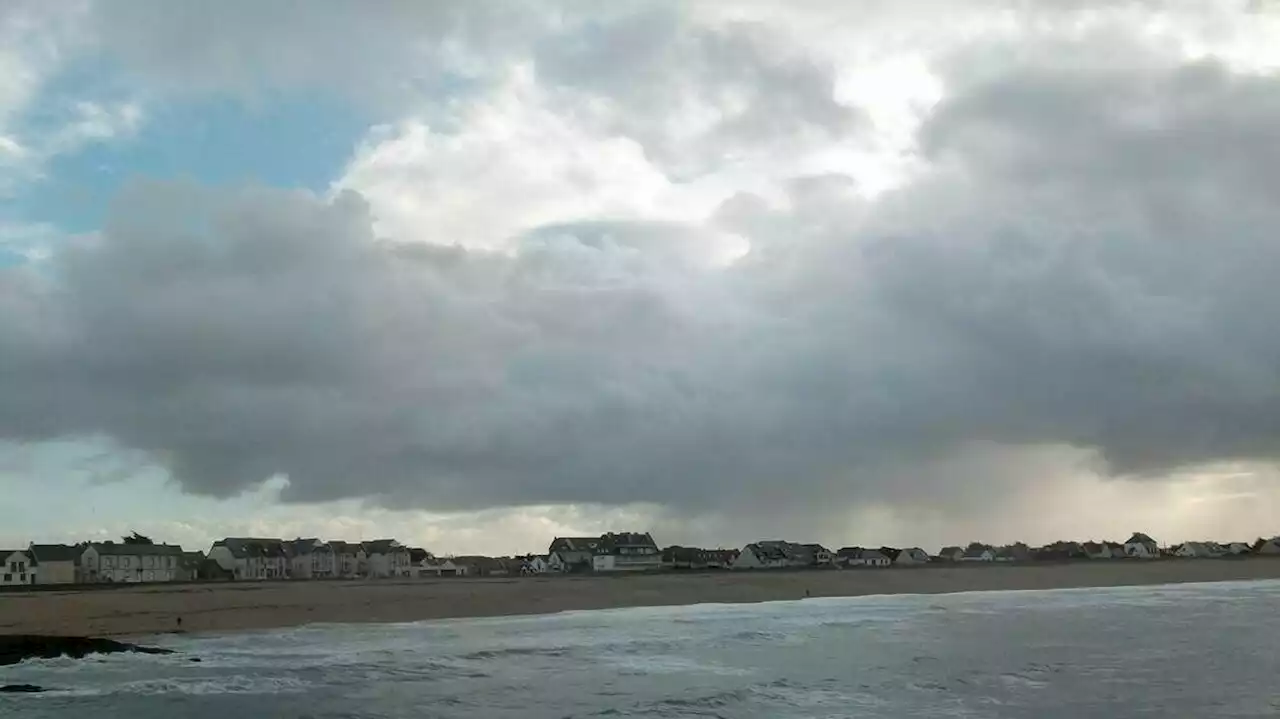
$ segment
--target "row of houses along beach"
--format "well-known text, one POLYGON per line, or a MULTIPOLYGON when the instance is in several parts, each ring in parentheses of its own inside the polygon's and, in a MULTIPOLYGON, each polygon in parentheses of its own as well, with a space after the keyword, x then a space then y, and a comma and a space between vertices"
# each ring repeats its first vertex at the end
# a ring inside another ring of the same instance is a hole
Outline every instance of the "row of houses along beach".
POLYGON ((833 551, 821 544, 771 540, 756 541, 738 549, 669 546, 662 550, 649 532, 611 532, 599 536, 554 538, 544 553, 499 557, 472 555, 438 557, 423 548, 406 546, 393 538, 354 542, 322 539, 227 538, 216 541, 207 551, 191 551, 135 534, 116 542, 85 542, 74 544, 31 544, 22 549, 0 550, 0 586, 124 584, 180 582, 369 579, 417 580, 468 577, 714 570, 848 569, 1084 561, 1239 558, 1253 556, 1280 556, 1280 537, 1244 542, 1193 541, 1164 547, 1144 533, 1135 533, 1125 541, 1061 541, 1034 548, 1022 543, 998 546, 974 542, 964 546, 947 546, 932 554, 919 547, 843 547, 833 551))

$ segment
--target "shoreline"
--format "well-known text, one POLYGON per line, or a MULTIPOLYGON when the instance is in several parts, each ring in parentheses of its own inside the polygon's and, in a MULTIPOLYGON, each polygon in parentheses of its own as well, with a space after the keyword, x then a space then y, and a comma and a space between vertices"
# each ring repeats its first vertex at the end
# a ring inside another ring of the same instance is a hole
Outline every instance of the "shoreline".
POLYGON ((1102 560, 1059 563, 952 565, 897 568, 668 572, 640 575, 589 575, 308 582, 304 581, 131 585, 105 591, 79 588, 0 594, 0 634, 37 634, 71 636, 140 637, 174 633, 180 616, 183 634, 207 634, 287 628, 320 623, 397 623, 439 619, 552 614, 566 611, 721 603, 753 603, 827 597, 1089 588, 1280 579, 1280 558, 1254 557, 1237 559, 1102 560))

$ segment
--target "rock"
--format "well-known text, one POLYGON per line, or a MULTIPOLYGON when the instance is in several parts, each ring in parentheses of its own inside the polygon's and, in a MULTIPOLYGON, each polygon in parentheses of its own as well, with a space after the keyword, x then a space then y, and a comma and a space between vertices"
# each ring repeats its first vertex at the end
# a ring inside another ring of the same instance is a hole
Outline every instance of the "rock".
POLYGON ((91 654, 105 654, 127 652, 151 654, 173 654, 172 650, 143 646, 102 638, 61 636, 25 635, 0 635, 0 666, 15 664, 29 658, 55 658, 63 656, 82 658, 91 654))
POLYGON ((203 660, 197 657, 192 657, 187 659, 187 661, 193 663, 199 663, 203 660))
POLYGON ((45 691, 42 687, 30 684, 9 684, 0 686, 0 693, 39 693, 45 691))

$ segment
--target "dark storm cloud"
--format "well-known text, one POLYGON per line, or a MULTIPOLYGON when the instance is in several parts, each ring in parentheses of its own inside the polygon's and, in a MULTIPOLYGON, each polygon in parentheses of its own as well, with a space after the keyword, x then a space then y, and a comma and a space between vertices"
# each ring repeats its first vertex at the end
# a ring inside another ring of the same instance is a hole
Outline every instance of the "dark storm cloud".
POLYGON ((28 440, 102 434, 165 465, 188 491, 225 496, 279 472, 290 477, 286 500, 371 496, 390 504, 441 509, 555 502, 654 502, 687 511, 732 505, 823 504, 832 496, 912 502, 948 489, 936 459, 971 443, 1066 444, 1098 450, 1116 472, 1159 473, 1188 464, 1230 458, 1275 459, 1280 417, 1280 336, 1267 308, 1275 304, 1280 204, 1276 202, 1280 80, 1237 75, 1211 64, 1110 71, 1049 64, 959 83, 919 131, 927 169, 906 186, 868 204, 838 175, 794 179, 783 205, 744 195, 729 200, 706 226, 631 222, 572 222, 530 231, 511 255, 399 243, 374 236, 369 208, 352 192, 327 201, 308 194, 267 189, 213 190, 177 183, 136 184, 122 196, 101 236, 59 250, 46 266, 0 269, 0 437, 28 440), (705 250, 726 230, 750 240, 753 252, 727 269, 707 261, 705 250))

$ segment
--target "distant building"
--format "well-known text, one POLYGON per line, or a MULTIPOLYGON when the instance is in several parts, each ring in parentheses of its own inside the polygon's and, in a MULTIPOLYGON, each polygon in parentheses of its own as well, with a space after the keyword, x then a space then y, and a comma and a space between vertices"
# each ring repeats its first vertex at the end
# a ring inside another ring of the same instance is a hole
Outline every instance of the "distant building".
POLYGON ((225 538, 214 543, 208 554, 208 558, 212 559, 222 568, 231 572, 236 580, 281 580, 289 577, 290 560, 282 540, 273 538, 225 538))
POLYGON ((989 545, 978 543, 971 543, 964 551, 959 561, 964 562, 994 562, 996 558, 996 552, 994 548, 989 545))
POLYGON ((851 568, 856 567, 889 567, 892 563, 891 557, 880 550, 857 547, 846 547, 839 549, 836 553, 836 563, 842 566, 851 568))
POLYGON ((12 586, 31 585, 36 583, 36 567, 32 556, 25 550, 12 549, 14 550, 0 550, 0 586, 12 586))
POLYGON ((1138 532, 1133 534, 1124 544, 1124 550, 1125 556, 1134 558, 1147 559, 1154 559, 1160 557, 1160 552, 1158 544, 1149 536, 1143 533, 1138 532))
POLYGON ((832 553, 820 545, 795 543, 781 540, 762 540, 745 546, 730 567, 734 569, 767 569, 813 567, 831 563, 832 553))
POLYGON ((627 532, 611 533, 600 536, 600 542, 592 558, 592 569, 597 572, 644 571, 662 569, 661 553, 650 533, 627 532))
POLYGON ((1270 556, 1280 555, 1280 536, 1267 539, 1258 538, 1252 548, 1253 553, 1261 555, 1272 555, 1270 556))
POLYGON ((287 576, 292 579, 316 579, 331 578, 335 576, 335 563, 333 550, 328 543, 316 538, 297 538, 282 543, 287 557, 287 576))
POLYGON ((367 576, 374 578, 410 578, 412 574, 409 549, 393 539, 382 539, 363 542, 362 546, 367 559, 367 576))
POLYGON ((940 560, 946 561, 957 562, 963 559, 965 551, 962 547, 956 546, 948 546, 942 548, 937 555, 940 560))
POLYGON ((706 549, 691 547, 672 546, 663 550, 662 560, 664 565, 676 569, 719 569, 728 568, 737 558, 740 552, 734 549, 706 549))
POLYGON ((1034 558, 1038 561, 1065 561, 1088 558, 1085 549, 1079 542, 1069 541, 1059 541, 1044 546, 1034 552, 1034 558))
POLYGON ((80 557, 81 577, 87 583, 153 582, 169 582, 181 579, 180 560, 183 554, 181 547, 174 545, 106 542, 87 544, 80 557))
POLYGON ((78 582, 78 559, 83 550, 74 546, 59 544, 33 544, 28 547, 27 552, 38 566, 35 583, 42 584, 71 584, 78 582))
POLYGON ((1000 562, 1023 562, 1030 561, 1032 557, 1031 549, 1025 544, 1020 542, 1011 545, 1007 545, 996 550, 995 561, 1000 562))
POLYGON ((342 578, 361 578, 367 576, 368 568, 367 554, 361 544, 337 540, 326 542, 333 554, 334 576, 342 578))
POLYGON ((565 573, 591 570, 594 556, 601 542, 601 537, 555 537, 548 550, 548 563, 550 571, 565 573))

